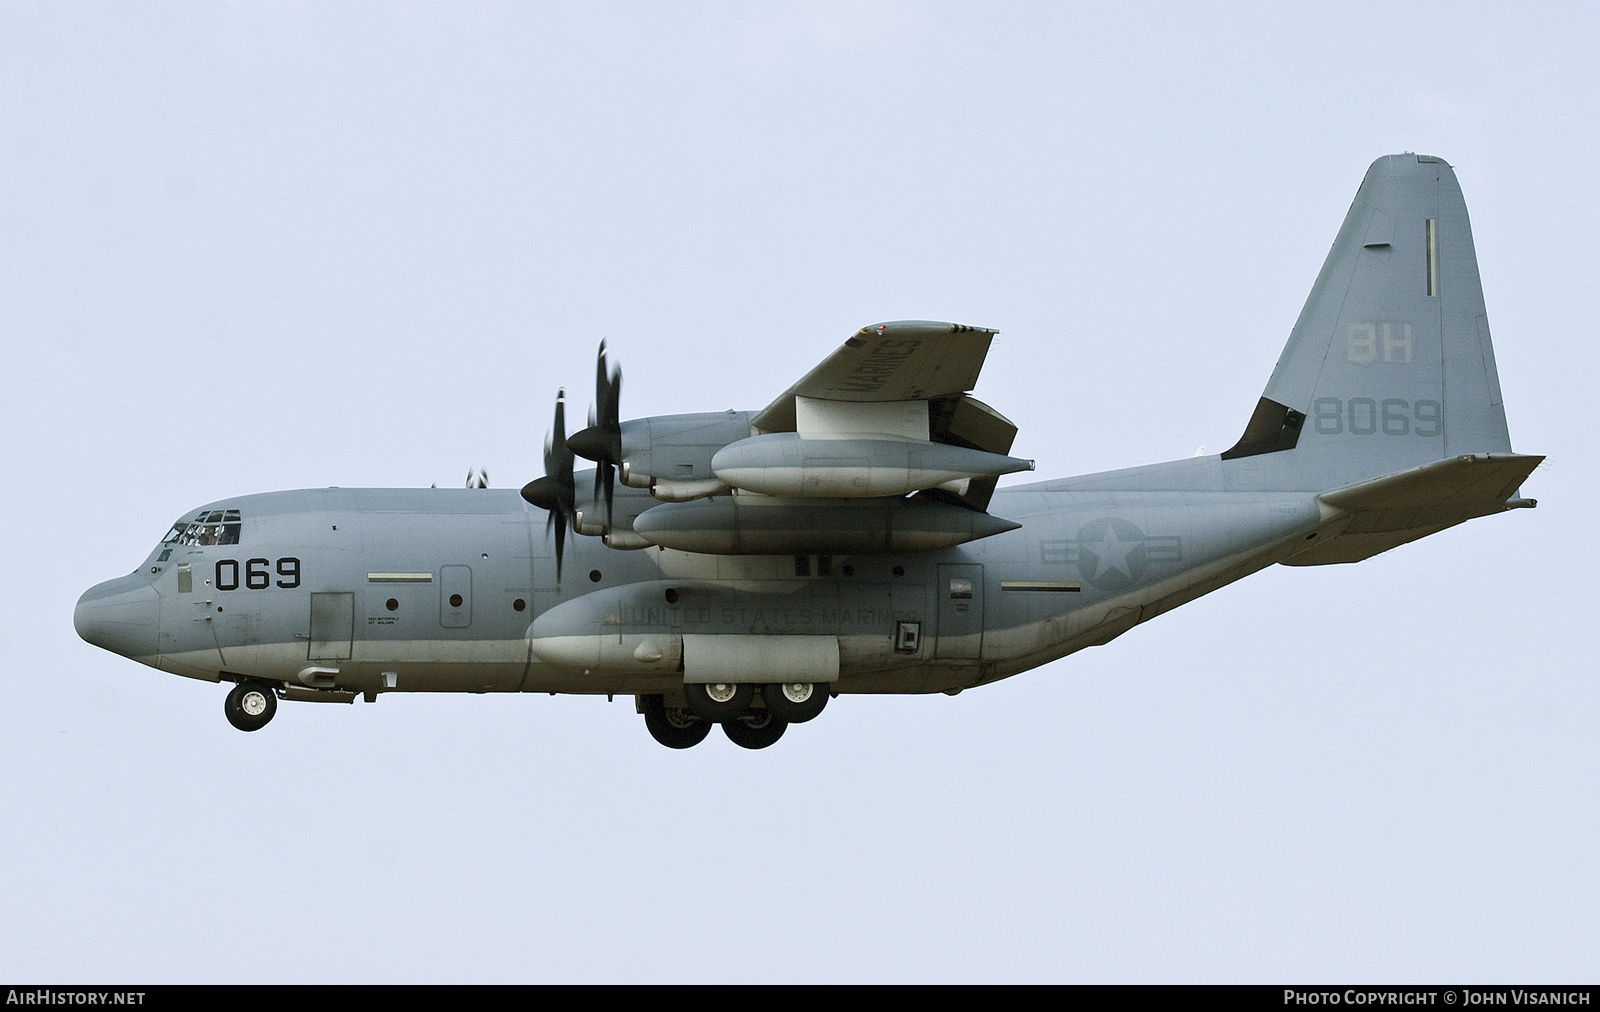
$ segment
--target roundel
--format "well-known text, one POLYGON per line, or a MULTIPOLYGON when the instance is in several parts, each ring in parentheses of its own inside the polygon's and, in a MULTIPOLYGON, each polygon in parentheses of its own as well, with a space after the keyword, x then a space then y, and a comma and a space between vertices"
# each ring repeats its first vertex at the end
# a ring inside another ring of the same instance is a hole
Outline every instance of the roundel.
POLYGON ((1103 517, 1090 521, 1081 527, 1077 536, 1077 564, 1083 579, 1097 588, 1111 592, 1117 592, 1132 586, 1138 581, 1148 567, 1148 542, 1144 533, 1134 524, 1117 517, 1103 517))

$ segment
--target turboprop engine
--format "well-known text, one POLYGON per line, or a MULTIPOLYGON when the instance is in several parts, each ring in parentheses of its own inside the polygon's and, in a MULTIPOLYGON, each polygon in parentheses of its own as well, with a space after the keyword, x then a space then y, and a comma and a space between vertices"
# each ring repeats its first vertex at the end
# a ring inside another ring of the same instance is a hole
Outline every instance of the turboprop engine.
POLYGON ((597 355, 595 404, 587 428, 562 441, 558 413, 556 461, 523 493, 530 503, 562 514, 555 525, 579 534, 601 536, 611 548, 636 549, 652 545, 694 553, 739 555, 912 552, 944 549, 1013 529, 1018 525, 985 512, 999 476, 1034 469, 1032 460, 1008 456, 1016 426, 968 394, 993 332, 979 328, 911 321, 867 327, 762 412, 714 412, 620 420, 621 370, 609 366, 603 341, 597 355), (571 473, 574 454, 597 462, 593 475, 571 473))

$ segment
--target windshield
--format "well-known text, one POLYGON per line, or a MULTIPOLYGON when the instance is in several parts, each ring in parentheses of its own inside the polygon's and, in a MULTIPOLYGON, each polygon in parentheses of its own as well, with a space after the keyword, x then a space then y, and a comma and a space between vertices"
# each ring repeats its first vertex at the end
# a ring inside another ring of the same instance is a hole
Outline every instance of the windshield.
POLYGON ((162 544, 172 544, 200 546, 239 544, 241 525, 240 511, 236 509, 201 511, 191 520, 179 520, 163 540, 162 544))

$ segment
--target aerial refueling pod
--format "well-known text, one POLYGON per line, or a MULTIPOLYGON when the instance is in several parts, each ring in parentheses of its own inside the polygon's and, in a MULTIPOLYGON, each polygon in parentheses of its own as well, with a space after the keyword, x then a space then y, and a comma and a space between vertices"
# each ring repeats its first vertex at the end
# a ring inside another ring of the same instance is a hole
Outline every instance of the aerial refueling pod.
POLYGON ((899 438, 844 438, 806 439, 796 433, 771 433, 743 439, 722 448, 710 461, 717 478, 728 485, 765 495, 848 498, 898 496, 964 479, 990 477, 1033 469, 1033 461, 952 445, 899 438))
POLYGON ((714 499, 660 505, 640 514, 634 522, 634 531, 652 544, 687 552, 721 554, 875 553, 938 550, 1019 528, 1020 524, 959 506, 920 498, 886 498, 864 499, 816 498, 789 499, 736 495, 714 499))

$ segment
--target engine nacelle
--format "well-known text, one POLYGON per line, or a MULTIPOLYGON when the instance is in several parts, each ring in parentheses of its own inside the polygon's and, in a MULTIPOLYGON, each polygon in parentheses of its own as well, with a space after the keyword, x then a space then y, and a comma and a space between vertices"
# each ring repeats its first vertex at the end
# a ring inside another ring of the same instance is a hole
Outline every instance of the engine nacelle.
POLYGON ((752 412, 725 412, 645 417, 620 423, 621 453, 619 477, 623 485, 646 490, 659 483, 667 501, 679 501, 676 496, 693 497, 695 489, 718 486, 711 464, 712 456, 727 444, 750 436, 752 412))

